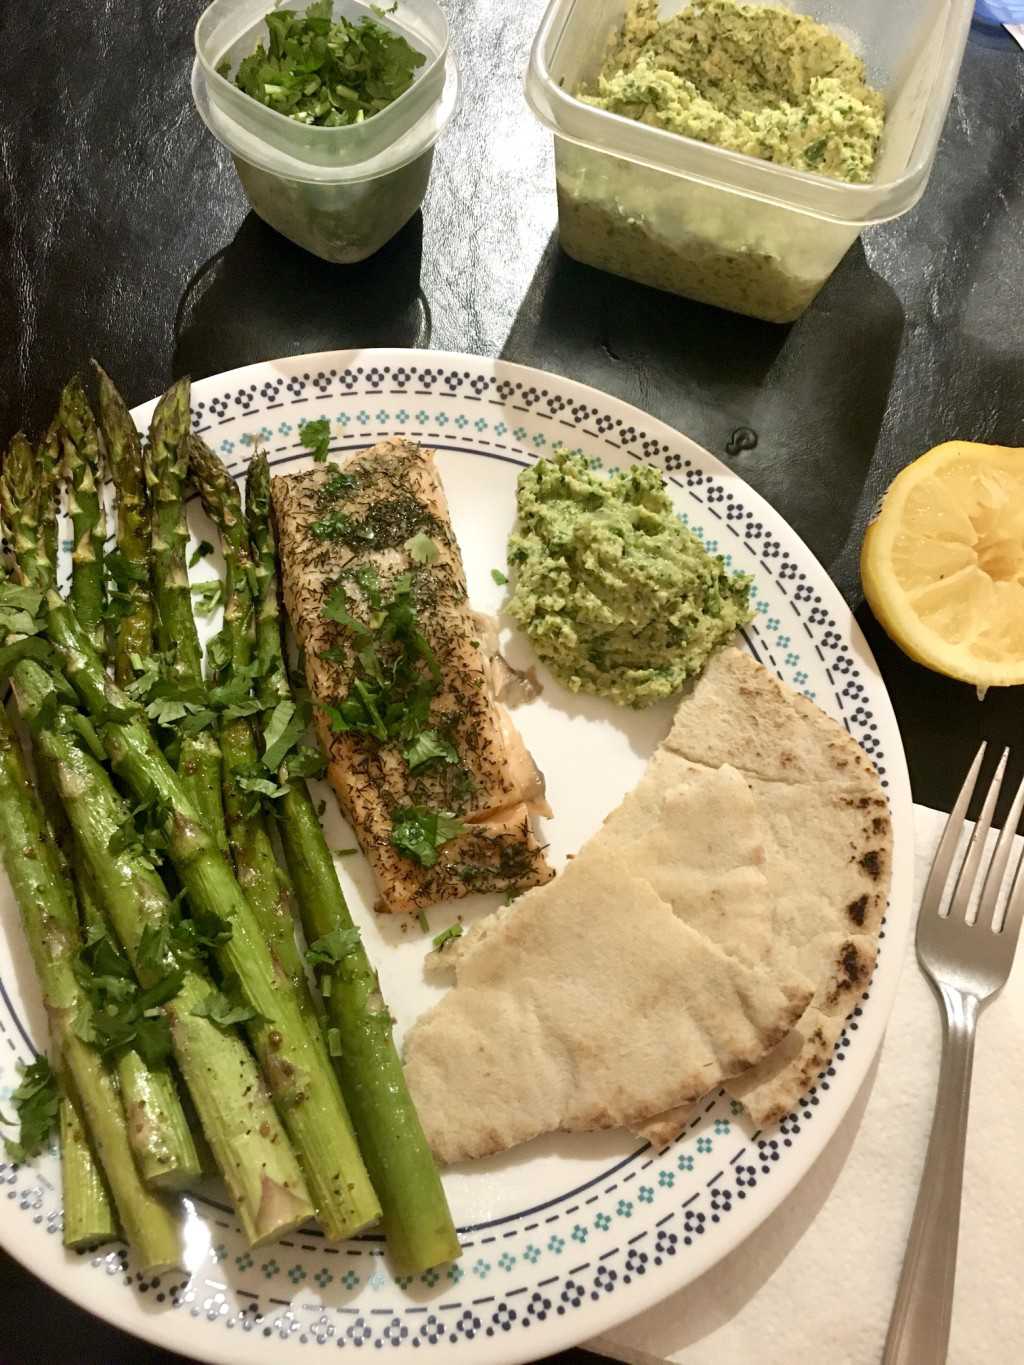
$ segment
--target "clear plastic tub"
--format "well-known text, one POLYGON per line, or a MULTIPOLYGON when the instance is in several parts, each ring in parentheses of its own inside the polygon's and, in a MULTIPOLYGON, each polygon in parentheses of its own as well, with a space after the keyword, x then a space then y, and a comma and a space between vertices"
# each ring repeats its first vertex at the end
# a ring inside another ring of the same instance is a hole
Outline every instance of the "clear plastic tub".
MULTIPOLYGON (((805 310, 865 226, 900 216, 918 201, 926 185, 965 46, 974 0, 798 0, 788 8, 810 15, 838 31, 866 61, 869 81, 886 95, 886 129, 872 182, 851 184, 718 148, 587 105, 571 93, 597 76, 610 35, 622 25, 627 0, 551 0, 533 45, 525 93, 534 114, 554 133, 560 240, 567 253, 582 262, 663 289, 738 312, 780 323, 794 320, 805 310)), ((659 12, 666 17, 684 8, 679 0, 663 0, 659 12)))
POLYGON ((275 7, 274 0, 215 0, 199 19, 195 32, 196 59, 192 71, 192 93, 199 115, 215 137, 230 151, 252 209, 278 232, 325 260, 350 264, 367 258, 398 232, 422 204, 430 174, 434 145, 455 109, 459 77, 449 48, 447 19, 434 0, 401 0, 395 13, 383 16, 354 0, 335 0, 334 13, 354 20, 366 16, 399 32, 427 58, 408 90, 384 110, 359 124, 336 128, 313 127, 284 116, 251 98, 215 70, 226 57, 233 74, 240 60, 266 38, 264 15, 276 7, 305 11, 308 0, 275 7))

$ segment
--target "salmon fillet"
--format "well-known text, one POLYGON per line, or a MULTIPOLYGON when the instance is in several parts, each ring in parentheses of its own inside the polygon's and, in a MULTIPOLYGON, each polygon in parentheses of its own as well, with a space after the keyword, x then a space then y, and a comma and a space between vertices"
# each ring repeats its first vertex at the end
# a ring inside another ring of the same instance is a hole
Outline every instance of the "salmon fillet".
POLYGON ((493 695, 493 670, 468 601, 464 569, 432 452, 408 440, 388 440, 356 455, 343 466, 327 465, 272 479, 272 500, 278 531, 285 603, 305 658, 306 674, 333 789, 378 880, 378 910, 410 911, 479 891, 522 889, 544 883, 554 875, 530 825, 533 810, 547 813, 542 779, 507 712, 493 695), (438 846, 432 867, 392 842, 410 810, 454 816, 465 829, 438 846), (361 716, 382 716, 391 697, 400 698, 388 715, 405 729, 396 735, 390 722, 375 734, 361 727, 345 729, 354 707, 361 716), (409 603, 415 614, 407 634, 389 641, 389 605, 409 603), (421 763, 409 745, 426 730, 443 754, 421 763), (368 712, 363 703, 368 690, 377 703, 368 712))

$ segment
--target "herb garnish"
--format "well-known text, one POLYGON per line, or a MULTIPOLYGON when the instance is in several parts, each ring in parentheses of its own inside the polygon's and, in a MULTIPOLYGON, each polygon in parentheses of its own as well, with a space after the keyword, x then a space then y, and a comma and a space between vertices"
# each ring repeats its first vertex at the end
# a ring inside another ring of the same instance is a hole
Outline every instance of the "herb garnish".
POLYGON ((421 564, 433 564, 438 560, 439 552, 436 542, 423 532, 420 531, 406 541, 404 546, 414 563, 421 564))
POLYGON ((204 558, 214 552, 214 547, 209 541, 201 540, 188 561, 188 566, 190 569, 194 567, 204 558))
POLYGON ((463 927, 460 923, 455 922, 435 936, 433 940, 433 947, 437 950, 442 950, 447 943, 463 935, 463 927))
POLYGON ((344 700, 325 707, 332 729, 338 733, 353 731, 371 735, 383 744, 396 739, 410 742, 426 728, 430 701, 437 691, 441 675, 435 654, 419 629, 410 575, 402 574, 393 581, 391 598, 385 601, 375 570, 362 565, 353 573, 370 606, 369 625, 352 616, 346 581, 342 580, 333 590, 321 614, 349 629, 358 670, 344 700))
POLYGON ((330 423, 327 417, 301 422, 299 426, 299 432, 301 443, 305 448, 311 451, 314 461, 322 463, 327 461, 330 438, 330 423))
POLYGON ((195 614, 203 617, 211 615, 223 601, 223 583, 218 577, 191 585, 191 592, 195 600, 193 604, 193 610, 195 614))
MULTIPOLYGON (((331 0, 315 0, 302 15, 283 8, 267 13, 268 47, 261 44, 239 64, 234 84, 265 106, 300 122, 327 128, 359 123, 387 107, 411 85, 414 71, 426 61, 424 55, 412 48, 403 36, 367 17, 355 22, 343 17, 334 22, 331 0)), ((230 61, 225 60, 217 68, 220 75, 230 79, 230 61)))
POLYGON ((426 729, 418 733, 413 739, 403 746, 402 752, 410 771, 415 771, 435 759, 440 759, 447 763, 454 764, 459 762, 458 752, 450 742, 441 737, 435 729, 426 729))
POLYGON ((234 982, 233 989, 213 990, 193 1007, 191 1013, 196 1016, 208 1019, 220 1029, 225 1030, 238 1024, 248 1022, 258 1017, 258 1012, 241 998, 237 982, 234 982))
POLYGON ((358 948, 360 943, 360 934, 358 928, 353 926, 345 928, 338 927, 309 945, 306 955, 307 964, 311 966, 336 966, 344 957, 358 948))
POLYGON ((507 585, 508 581, 508 577, 503 572, 496 568, 491 568, 491 576, 496 585, 501 586, 507 585))
POLYGON ((451 812, 440 811, 419 805, 395 809, 393 813, 393 822, 391 842, 398 850, 428 868, 436 865, 439 847, 465 831, 466 825, 451 812))
POLYGON ((7 636, 17 635, 30 636, 36 635, 44 629, 44 623, 39 614, 42 601, 42 594, 27 587, 4 582, 0 587, 0 633, 7 636))
POLYGON ((96 1046, 103 1055, 134 1048, 149 1067, 158 1067, 166 1062, 171 1052, 170 1024, 158 1008, 178 994, 184 973, 179 967, 169 971, 146 989, 139 989, 126 957, 102 929, 93 928, 77 954, 74 965, 75 976, 88 1001, 88 1008, 80 1011, 74 1026, 79 1038, 96 1046))
POLYGON ((11 1120, 0 1114, 0 1122, 11 1127, 16 1121, 20 1129, 18 1139, 5 1139, 6 1154, 14 1161, 22 1163, 38 1153, 49 1137, 56 1124, 59 1097, 56 1078, 45 1056, 40 1055, 34 1062, 21 1066, 21 1080, 11 1097, 17 1120, 11 1120))

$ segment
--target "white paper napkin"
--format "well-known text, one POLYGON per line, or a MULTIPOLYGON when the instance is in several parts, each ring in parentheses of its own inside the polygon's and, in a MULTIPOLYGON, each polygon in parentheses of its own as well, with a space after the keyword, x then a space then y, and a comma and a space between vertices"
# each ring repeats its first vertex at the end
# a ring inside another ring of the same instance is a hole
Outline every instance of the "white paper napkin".
MULTIPOLYGON (((657 1307, 587 1345, 590 1349, 633 1365, 670 1361, 685 1365, 872 1365, 880 1359, 914 1207, 932 1116, 940 1051, 940 1013, 935 997, 918 966, 911 941, 894 1008, 880 1054, 842 1125, 799 1187, 744 1244, 697 1281, 657 1307)), ((974 1071, 950 1354, 951 1365, 1006 1365, 1024 1358, 1024 1146, 1022 1088, 1024 1069, 1024 947, 1020 948, 1010 983, 981 1016, 974 1071)), ((946 817, 919 805, 915 810, 918 900, 946 817)))

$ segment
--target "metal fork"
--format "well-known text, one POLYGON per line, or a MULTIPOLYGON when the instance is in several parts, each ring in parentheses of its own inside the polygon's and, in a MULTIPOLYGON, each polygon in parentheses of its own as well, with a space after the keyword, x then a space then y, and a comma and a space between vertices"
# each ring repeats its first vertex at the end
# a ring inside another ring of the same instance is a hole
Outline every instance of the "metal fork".
POLYGON ((883 1356, 883 1365, 942 1365, 947 1355, 956 1267, 964 1156, 977 1015, 1008 980, 1024 912, 1024 854, 1007 876, 1015 834, 1024 806, 1024 782, 1018 790, 990 860, 985 848, 1010 751, 1004 750, 959 870, 950 876, 966 814, 986 750, 981 744, 945 828, 924 891, 917 926, 917 955, 944 1008, 943 1050, 935 1112, 918 1199, 883 1356), (981 886, 977 916, 969 923, 968 912, 976 884, 981 886), (940 914, 944 893, 952 881, 954 890, 947 915, 940 914), (1003 890, 1009 887, 1001 924, 995 921, 1003 890))

